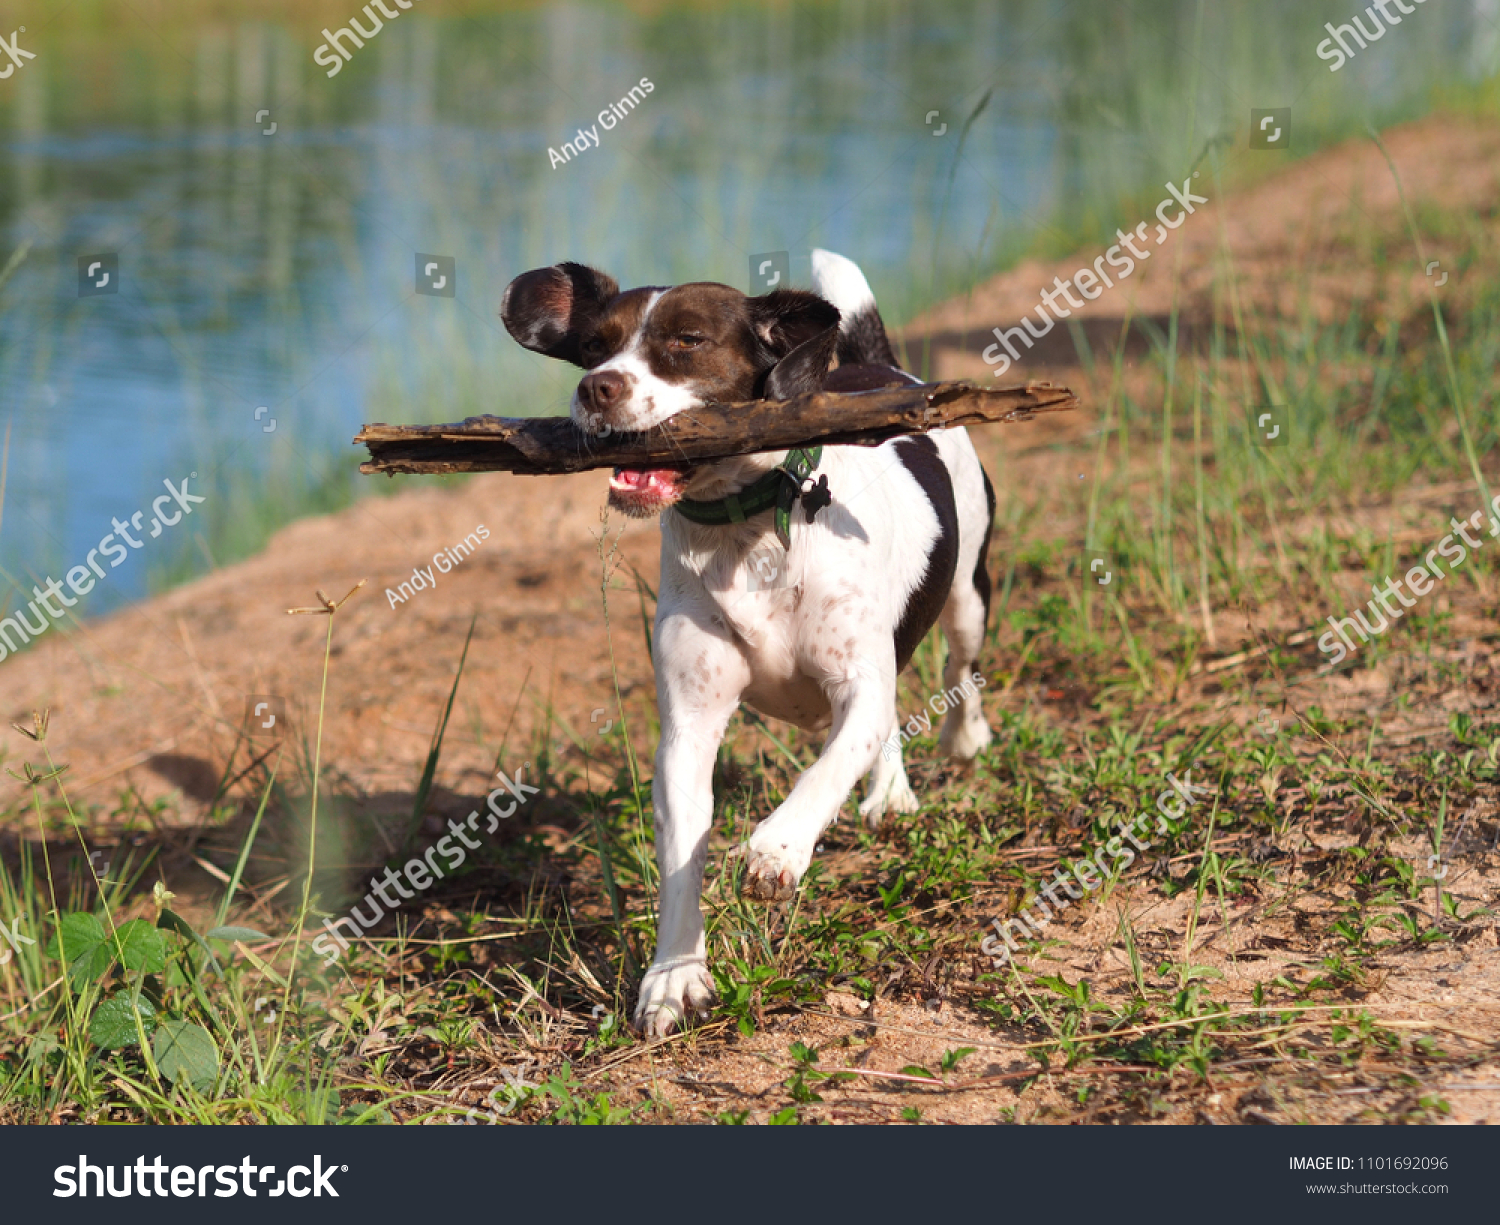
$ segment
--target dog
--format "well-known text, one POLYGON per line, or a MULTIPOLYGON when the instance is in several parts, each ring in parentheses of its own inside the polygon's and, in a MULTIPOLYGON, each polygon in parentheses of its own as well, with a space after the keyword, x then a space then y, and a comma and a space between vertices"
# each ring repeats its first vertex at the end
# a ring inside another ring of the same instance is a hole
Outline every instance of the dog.
MULTIPOLYGON (((710 1006, 715 992, 706 957, 701 891, 713 811, 712 770, 729 720, 741 704, 809 731, 829 733, 818 759, 736 853, 745 861, 741 890, 760 901, 791 898, 822 835, 864 774, 869 783, 858 813, 872 827, 887 813, 919 808, 901 761, 895 679, 935 622, 949 644, 943 686, 958 697, 940 729, 940 748, 959 761, 973 761, 992 736, 971 678, 986 628, 991 589, 985 562, 996 497, 965 430, 957 427, 865 446, 764 453, 648 470, 616 469, 609 487, 609 505, 632 517, 661 516, 661 570, 653 646, 661 733, 652 786, 660 885, 658 946, 639 990, 633 1023, 646 1036, 664 1036, 710 1006)), ((642 430, 709 403, 781 400, 820 389, 847 392, 920 381, 900 369, 868 282, 856 264, 829 251, 812 252, 815 292, 780 288, 756 297, 710 281, 621 292, 614 278, 571 261, 523 273, 508 286, 500 308, 504 325, 521 346, 585 369, 571 401, 571 418, 589 436, 642 430)))

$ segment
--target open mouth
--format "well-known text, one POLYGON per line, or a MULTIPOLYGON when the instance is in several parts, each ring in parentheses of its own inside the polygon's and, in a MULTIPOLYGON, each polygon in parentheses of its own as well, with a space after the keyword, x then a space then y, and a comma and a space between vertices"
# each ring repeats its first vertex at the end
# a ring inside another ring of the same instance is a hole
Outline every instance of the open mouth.
POLYGON ((689 475, 687 470, 672 468, 635 469, 629 468, 615 468, 611 477, 608 500, 610 506, 632 517, 648 517, 661 512, 681 499, 689 475))

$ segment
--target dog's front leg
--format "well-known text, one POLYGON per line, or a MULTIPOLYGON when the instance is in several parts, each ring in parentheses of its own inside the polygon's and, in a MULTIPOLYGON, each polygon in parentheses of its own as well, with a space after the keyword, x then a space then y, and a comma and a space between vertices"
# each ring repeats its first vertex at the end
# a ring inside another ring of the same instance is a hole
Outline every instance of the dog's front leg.
POLYGON ((713 811, 712 774, 719 744, 749 678, 748 665, 723 630, 687 615, 671 614, 658 621, 655 643, 658 701, 662 730, 653 783, 654 824, 660 881, 660 906, 656 954, 642 981, 634 1018, 636 1029, 649 1036, 665 1036, 691 1012, 703 1013, 713 998, 713 980, 707 968, 701 892, 713 811))
MULTIPOLYGON (((834 819, 858 780, 878 757, 883 738, 893 721, 894 680, 875 676, 861 676, 837 681, 832 685, 833 727, 819 759, 798 780, 789 796, 768 819, 758 826, 742 851, 747 864, 741 891, 759 900, 778 901, 790 899, 810 861, 818 839, 834 819)), ((887 671, 893 679, 894 659, 887 671)))

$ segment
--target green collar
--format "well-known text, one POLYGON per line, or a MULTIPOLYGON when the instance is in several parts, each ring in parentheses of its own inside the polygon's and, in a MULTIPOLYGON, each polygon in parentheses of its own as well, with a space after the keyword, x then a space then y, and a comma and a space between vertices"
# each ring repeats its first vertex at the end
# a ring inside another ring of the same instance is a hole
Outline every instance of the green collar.
MULTIPOLYGON (((790 515, 793 504, 802 494, 802 485, 816 468, 821 458, 821 446, 792 449, 780 464, 747 488, 720 499, 709 501, 679 500, 674 508, 691 522, 702 525, 717 526, 745 522, 749 517, 774 508, 775 529, 784 549, 790 546, 790 515)), ((809 521, 826 502, 826 476, 819 482, 824 498, 808 497, 805 507, 809 521)))

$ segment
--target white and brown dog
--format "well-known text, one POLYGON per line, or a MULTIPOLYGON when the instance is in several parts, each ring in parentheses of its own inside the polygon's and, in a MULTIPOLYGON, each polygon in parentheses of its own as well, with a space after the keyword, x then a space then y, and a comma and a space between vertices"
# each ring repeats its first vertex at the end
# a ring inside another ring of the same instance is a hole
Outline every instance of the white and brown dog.
MULTIPOLYGON (((767 901, 792 897, 817 844, 863 773, 870 777, 860 815, 873 826, 886 811, 913 812, 918 805, 896 750, 896 676, 935 621, 949 641, 944 686, 951 691, 974 672, 987 621, 990 586, 984 558, 994 509, 994 493, 964 429, 949 429, 869 447, 835 446, 817 453, 775 452, 652 470, 617 470, 610 484, 609 504, 632 516, 661 515, 662 555, 654 650, 662 738, 655 760, 653 796, 661 895, 657 951, 640 988, 634 1023, 644 1033, 663 1035, 713 999, 700 901, 713 810, 712 771, 727 724, 742 701, 765 715, 829 735, 819 758, 740 850, 745 859, 744 892, 767 901), (803 514, 787 517, 786 508, 801 494, 803 514), (815 464, 818 488, 803 481, 815 464)), ((586 433, 639 431, 706 403, 788 398, 815 389, 851 391, 916 380, 899 369, 866 279, 853 262, 827 251, 812 252, 816 294, 783 289, 752 298, 717 282, 621 291, 611 277, 573 262, 527 272, 510 283, 501 305, 503 323, 520 345, 587 369, 572 399, 571 418, 586 433)), ((991 739, 976 690, 967 684, 941 728, 940 746, 955 758, 972 760, 991 739)))

